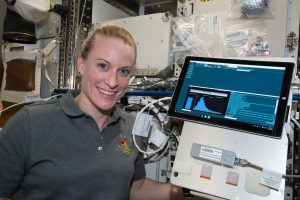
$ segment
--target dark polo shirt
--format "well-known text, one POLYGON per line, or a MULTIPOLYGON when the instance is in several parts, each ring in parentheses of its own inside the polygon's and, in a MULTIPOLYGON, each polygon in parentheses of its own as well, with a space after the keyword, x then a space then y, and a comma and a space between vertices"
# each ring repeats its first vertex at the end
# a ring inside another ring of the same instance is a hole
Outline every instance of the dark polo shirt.
POLYGON ((0 197, 11 197, 17 200, 84 200, 127 200, 132 181, 139 180, 145 177, 145 171, 143 157, 134 146, 132 139, 131 131, 135 118, 116 107, 113 113, 112 120, 105 130, 100 131, 95 121, 88 115, 82 112, 74 100, 73 95, 69 92, 61 98, 27 106, 10 119, 0 133, 0 197))

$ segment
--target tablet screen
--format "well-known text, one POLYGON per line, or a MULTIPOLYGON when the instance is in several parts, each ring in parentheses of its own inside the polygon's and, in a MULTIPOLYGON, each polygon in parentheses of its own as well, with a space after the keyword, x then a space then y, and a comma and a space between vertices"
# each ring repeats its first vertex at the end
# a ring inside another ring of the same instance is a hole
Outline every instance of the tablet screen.
POLYGON ((292 62, 287 62, 247 60, 195 57, 187 56, 185 61, 173 95, 168 114, 169 116, 178 117, 186 120, 193 121, 245 131, 272 137, 281 137, 283 127, 290 88, 294 65, 292 62))

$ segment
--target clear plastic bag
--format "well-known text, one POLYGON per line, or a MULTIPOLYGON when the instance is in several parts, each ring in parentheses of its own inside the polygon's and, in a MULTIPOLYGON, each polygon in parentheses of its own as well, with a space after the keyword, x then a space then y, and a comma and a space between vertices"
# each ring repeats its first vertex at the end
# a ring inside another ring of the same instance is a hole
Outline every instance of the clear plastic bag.
POLYGON ((272 0, 232 0, 231 5, 231 9, 229 13, 228 17, 232 19, 247 19, 260 18, 265 19, 269 18, 274 18, 275 13, 273 7, 272 0))
POLYGON ((226 27, 224 31, 224 36, 225 56, 230 57, 242 57, 263 56, 270 56, 271 53, 269 47, 267 37, 267 29, 264 20, 240 20, 238 21, 229 21, 226 23, 226 27))
POLYGON ((185 55, 187 54, 196 56, 217 57, 222 56, 224 50, 223 45, 222 36, 221 38, 223 32, 222 27, 222 19, 224 19, 226 15, 225 13, 210 13, 212 14, 193 15, 189 17, 185 18, 181 17, 173 18, 172 33, 173 33, 172 42, 172 51, 173 55, 178 55, 180 54, 185 55))

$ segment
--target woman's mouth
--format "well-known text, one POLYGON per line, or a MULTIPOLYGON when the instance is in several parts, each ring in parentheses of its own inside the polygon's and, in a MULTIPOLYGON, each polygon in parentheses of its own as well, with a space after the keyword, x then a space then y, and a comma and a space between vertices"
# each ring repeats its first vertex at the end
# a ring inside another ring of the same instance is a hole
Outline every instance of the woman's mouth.
POLYGON ((110 96, 112 96, 116 94, 118 92, 114 91, 110 91, 102 89, 99 88, 98 90, 103 94, 110 96))

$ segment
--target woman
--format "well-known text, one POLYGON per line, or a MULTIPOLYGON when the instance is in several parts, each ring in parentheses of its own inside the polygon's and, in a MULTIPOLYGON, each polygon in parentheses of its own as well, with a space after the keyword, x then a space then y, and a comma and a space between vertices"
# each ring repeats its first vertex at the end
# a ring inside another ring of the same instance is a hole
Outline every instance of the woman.
POLYGON ((159 183, 146 178, 143 157, 134 146, 131 139, 131 134, 134 118, 120 110, 115 104, 124 94, 136 61, 137 53, 135 42, 129 33, 124 29, 118 26, 109 24, 95 27, 89 34, 83 44, 77 63, 77 69, 82 78, 82 87, 79 95, 69 92, 61 98, 28 106, 23 109, 7 122, 0 134, 0 198, 25 199, 49 199, 53 200, 68 199, 122 200, 128 199, 132 200, 181 199, 182 193, 180 188, 167 183, 159 183))

